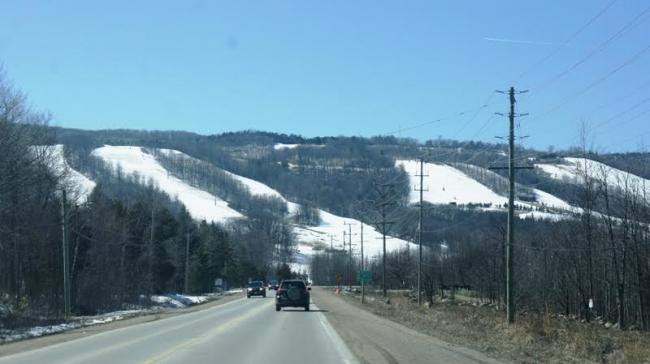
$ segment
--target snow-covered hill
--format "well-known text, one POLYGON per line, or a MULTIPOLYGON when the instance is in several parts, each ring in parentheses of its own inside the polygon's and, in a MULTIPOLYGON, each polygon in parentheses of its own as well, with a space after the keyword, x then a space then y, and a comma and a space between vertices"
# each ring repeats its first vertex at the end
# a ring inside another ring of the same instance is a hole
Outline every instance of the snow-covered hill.
POLYGON ((235 218, 243 217, 240 213, 229 207, 228 203, 218 197, 200 189, 196 188, 173 176, 152 156, 139 147, 125 146, 107 146, 93 150, 92 154, 108 162, 115 168, 119 165, 123 173, 130 175, 137 174, 142 177, 142 182, 146 183, 151 180, 163 191, 183 203, 192 217, 198 220, 205 220, 209 222, 223 223, 235 218))
POLYGON ((638 176, 590 159, 578 158, 563 158, 564 163, 546 164, 536 164, 535 167, 541 170, 552 178, 572 183, 583 183, 585 176, 607 182, 608 185, 618 187, 622 189, 628 188, 639 192, 643 191, 650 192, 650 180, 638 176))
MULTIPOLYGON (((424 201, 434 204, 446 204, 450 203, 465 204, 491 204, 497 206, 502 206, 507 203, 507 198, 496 193, 489 188, 460 170, 448 165, 431 163, 424 163, 424 184, 425 190, 423 194, 424 201)), ((536 203, 517 201, 518 206, 537 207, 544 206, 561 210, 572 211, 573 207, 565 201, 553 195, 532 187, 536 203)), ((410 202, 419 203, 419 192, 415 189, 419 188, 419 179, 416 175, 420 174, 420 162, 415 160, 396 160, 396 166, 402 166, 409 175, 412 187, 410 195, 410 202)), ((472 169, 484 174, 493 174, 495 173, 479 166, 471 166, 472 169)))
MULTIPOLYGON (((328 247, 333 243, 334 248, 342 248, 342 240, 343 230, 348 231, 347 223, 353 225, 353 235, 352 242, 356 254, 360 254, 360 236, 361 222, 355 219, 338 216, 323 210, 319 210, 321 222, 318 226, 306 226, 294 224, 293 229, 298 245, 298 253, 291 269, 298 271, 307 271, 309 261, 314 252, 314 248, 321 247, 328 247)), ((261 182, 226 171, 223 171, 243 184, 252 195, 277 197, 286 202, 291 216, 297 211, 299 205, 286 199, 280 192, 261 182)), ((381 253, 383 249, 380 233, 372 226, 363 223, 364 235, 364 253, 368 258, 381 253)), ((397 250, 411 244, 403 240, 389 237, 387 241, 387 251, 397 250)), ((177 150, 159 149, 164 154, 173 154, 190 159, 196 159, 177 150)), ((145 153, 146 158, 154 158, 145 153)))
MULTIPOLYGON (((471 177, 462 171, 449 165, 432 163, 424 163, 424 185, 423 200, 433 204, 490 204, 491 208, 501 208, 507 204, 507 197, 498 194, 480 182, 471 177)), ((532 211, 517 213, 520 219, 531 219, 559 220, 569 218, 571 214, 581 211, 580 209, 553 195, 535 188, 530 188, 535 197, 535 201, 516 201, 516 205, 532 211), (549 208, 556 212, 548 212, 549 208)), ((396 160, 396 166, 401 166, 409 176, 411 186, 410 203, 419 203, 419 184, 420 162, 415 160, 396 160)), ((488 176, 492 175, 496 178, 504 178, 491 171, 478 166, 466 165, 471 169, 482 175, 488 176)))
MULTIPOLYGON (((483 204, 502 205, 507 203, 507 198, 499 195, 459 170, 447 165, 428 163, 424 163, 424 174, 429 176, 424 177, 425 182, 423 196, 424 201, 434 204, 447 204, 451 203, 464 204, 483 204)), ((403 167, 410 177, 411 186, 410 201, 413 203, 419 203, 419 194, 414 187, 419 188, 419 177, 415 177, 420 171, 420 165, 419 161, 413 160, 397 160, 395 165, 403 167)))

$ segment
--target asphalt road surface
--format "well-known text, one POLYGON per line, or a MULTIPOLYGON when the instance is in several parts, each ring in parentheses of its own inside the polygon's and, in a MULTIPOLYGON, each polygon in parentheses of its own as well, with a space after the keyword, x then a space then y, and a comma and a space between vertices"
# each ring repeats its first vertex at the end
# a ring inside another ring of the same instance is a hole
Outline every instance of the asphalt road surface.
POLYGON ((206 309, 165 319, 122 328, 9 356, 1 357, 0 363, 67 363, 228 363, 356 363, 357 361, 316 305, 312 303, 310 313, 300 309, 285 308, 280 312, 274 311, 274 300, 272 296, 265 298, 244 298, 206 309))

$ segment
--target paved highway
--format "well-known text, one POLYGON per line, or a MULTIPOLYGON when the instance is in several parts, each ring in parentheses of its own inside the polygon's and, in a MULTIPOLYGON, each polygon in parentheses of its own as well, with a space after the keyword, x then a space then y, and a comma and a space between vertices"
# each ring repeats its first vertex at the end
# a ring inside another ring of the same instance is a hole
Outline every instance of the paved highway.
POLYGON ((286 308, 281 312, 275 312, 273 297, 262 298, 240 299, 207 309, 147 323, 122 328, 34 350, 0 358, 0 363, 67 363, 233 363, 356 363, 357 361, 317 307, 312 303, 310 313, 299 309, 286 308))

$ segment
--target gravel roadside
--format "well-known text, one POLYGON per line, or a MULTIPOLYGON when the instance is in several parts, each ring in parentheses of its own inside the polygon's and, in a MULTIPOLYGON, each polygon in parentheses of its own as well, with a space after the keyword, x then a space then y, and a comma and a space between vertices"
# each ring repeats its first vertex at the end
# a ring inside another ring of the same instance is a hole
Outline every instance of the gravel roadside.
POLYGON ((324 313, 330 323, 353 352, 361 363, 500 363, 497 360, 490 358, 479 352, 443 341, 421 333, 389 320, 377 316, 363 309, 356 307, 333 293, 329 288, 313 287, 312 292, 312 300, 324 313))

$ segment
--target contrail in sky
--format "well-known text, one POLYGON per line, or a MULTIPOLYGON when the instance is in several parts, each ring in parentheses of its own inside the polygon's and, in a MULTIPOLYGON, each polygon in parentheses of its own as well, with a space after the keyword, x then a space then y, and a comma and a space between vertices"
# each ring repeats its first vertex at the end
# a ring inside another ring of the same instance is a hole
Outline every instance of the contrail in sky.
POLYGON ((560 45, 560 43, 548 42, 535 41, 510 39, 498 38, 484 37, 483 39, 487 41, 499 42, 510 43, 522 44, 537 45, 550 45, 548 46, 560 45))

